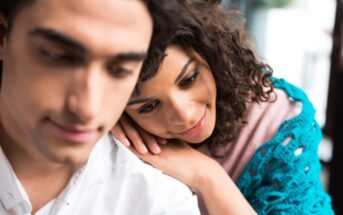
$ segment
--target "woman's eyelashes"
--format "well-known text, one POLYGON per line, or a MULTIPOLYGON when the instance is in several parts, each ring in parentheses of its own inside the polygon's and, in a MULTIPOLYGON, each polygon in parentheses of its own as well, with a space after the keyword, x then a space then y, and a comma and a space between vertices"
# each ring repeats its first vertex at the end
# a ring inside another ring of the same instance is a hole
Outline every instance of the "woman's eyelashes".
MULTIPOLYGON (((196 65, 196 67, 191 71, 189 75, 183 78, 178 84, 179 87, 183 89, 187 89, 187 88, 191 87, 198 78, 200 73, 198 65, 196 65)), ((140 108, 138 109, 138 113, 141 114, 148 114, 152 112, 160 105, 160 101, 158 100, 154 100, 146 103, 140 108)))
POLYGON ((138 113, 141 114, 146 114, 150 113, 154 110, 155 110, 157 106, 158 106, 160 102, 155 100, 150 102, 149 102, 145 104, 140 108, 138 109, 138 113))
POLYGON ((199 75, 199 68, 197 64, 194 70, 193 69, 189 76, 183 78, 179 83, 179 87, 184 88, 190 87, 197 79, 199 75))

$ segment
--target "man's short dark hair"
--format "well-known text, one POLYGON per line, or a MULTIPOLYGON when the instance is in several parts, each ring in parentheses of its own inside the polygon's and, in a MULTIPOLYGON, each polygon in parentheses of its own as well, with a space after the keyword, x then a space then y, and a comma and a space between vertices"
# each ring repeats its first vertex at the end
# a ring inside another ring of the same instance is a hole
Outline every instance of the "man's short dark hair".
MULTIPOLYGON (((159 50, 169 39, 170 35, 172 35, 181 19, 183 12, 183 8, 178 2, 178 0, 143 0, 143 3, 146 5, 153 20, 153 34, 150 47, 148 52, 150 54, 159 50)), ((0 5, 0 14, 4 16, 7 21, 7 30, 4 25, 0 25, 0 40, 2 40, 5 35, 10 33, 11 27, 14 22, 16 16, 20 10, 24 8, 33 4, 37 0, 1 0, 0 5)), ((0 60, 0 85, 1 83, 2 67, 2 63, 0 60)))
MULTIPOLYGON (((158 28, 162 25, 171 27, 173 27, 165 24, 170 24, 175 23, 175 19, 178 19, 174 16, 179 13, 181 8, 176 0, 143 0, 147 7, 152 17, 154 22, 154 26, 158 28)), ((31 5, 37 0, 1 0, 0 5, 0 14, 4 16, 7 19, 9 27, 13 22, 15 17, 21 9, 29 5, 31 5)))
POLYGON ((33 3, 35 1, 33 0, 2 0, 0 4, 0 14, 6 18, 8 23, 7 22, 9 30, 10 29, 17 13, 23 8, 33 3))

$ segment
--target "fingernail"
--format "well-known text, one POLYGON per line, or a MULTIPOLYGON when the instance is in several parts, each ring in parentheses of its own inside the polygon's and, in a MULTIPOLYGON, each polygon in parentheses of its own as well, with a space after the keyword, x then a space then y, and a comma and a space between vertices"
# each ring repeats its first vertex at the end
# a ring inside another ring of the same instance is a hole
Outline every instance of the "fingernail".
POLYGON ((148 151, 145 145, 143 143, 141 144, 140 145, 140 149, 141 153, 146 154, 148 151))
POLYGON ((152 148, 153 152, 156 154, 160 153, 161 151, 160 147, 156 146, 158 145, 153 145, 152 148))
POLYGON ((126 146, 130 146, 131 145, 129 140, 126 138, 124 139, 124 143, 126 146))

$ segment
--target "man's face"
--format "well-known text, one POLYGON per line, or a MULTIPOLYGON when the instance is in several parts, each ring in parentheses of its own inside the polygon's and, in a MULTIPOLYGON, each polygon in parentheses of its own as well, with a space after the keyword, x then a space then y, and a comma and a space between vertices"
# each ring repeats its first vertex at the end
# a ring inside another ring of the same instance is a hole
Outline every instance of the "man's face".
POLYGON ((1 122, 6 134, 20 150, 24 151, 34 159, 44 158, 53 162, 69 164, 80 164, 86 161, 92 148, 98 139, 108 131, 119 118, 136 83, 143 59, 147 52, 152 32, 152 21, 147 10, 141 1, 105 0, 98 1, 90 0, 36 0, 32 6, 27 6, 19 12, 14 21, 9 36, 1 47, 0 54, 4 64, 1 90, 0 107, 1 122))

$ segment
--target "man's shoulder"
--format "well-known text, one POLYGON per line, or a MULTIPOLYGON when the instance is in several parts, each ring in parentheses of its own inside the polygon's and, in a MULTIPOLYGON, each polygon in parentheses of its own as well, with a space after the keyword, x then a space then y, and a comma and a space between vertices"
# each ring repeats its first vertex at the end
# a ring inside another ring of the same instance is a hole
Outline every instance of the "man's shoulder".
MULTIPOLYGON (((98 174, 101 184, 102 196, 106 199, 111 199, 110 205, 116 205, 115 210, 120 214, 124 214, 128 211, 132 214, 142 214, 142 212, 149 214, 171 213, 186 214, 199 214, 197 206, 197 199, 188 187, 180 182, 164 174, 159 170, 147 164, 142 161, 128 149, 111 135, 106 135, 98 142, 93 151, 91 156, 89 165, 94 171, 89 171, 93 174, 98 174), (136 202, 132 208, 132 201, 136 202)), ((100 194, 95 189, 94 196, 100 194)))
POLYGON ((177 180, 167 175, 163 174, 160 170, 155 168, 149 164, 145 163, 140 159, 132 152, 118 140, 111 135, 107 135, 100 140, 99 144, 101 144, 101 153, 97 154, 102 156, 103 167, 103 171, 108 180, 112 180, 112 176, 117 181, 119 172, 121 176, 127 178, 130 180, 133 178, 141 180, 141 183, 145 183, 149 184, 152 183, 153 187, 157 185, 159 181, 168 181, 172 187, 174 185, 184 188, 188 191, 188 187, 177 180))
POLYGON ((137 175, 141 174, 145 177, 149 177, 162 174, 161 171, 144 162, 141 160, 125 146, 118 140, 110 134, 103 136, 97 144, 94 149, 96 156, 102 160, 104 167, 106 167, 105 172, 112 173, 120 170, 128 174, 132 174, 137 175))

